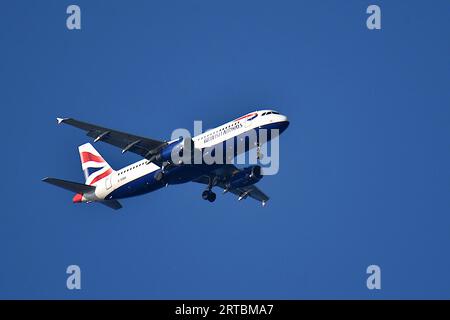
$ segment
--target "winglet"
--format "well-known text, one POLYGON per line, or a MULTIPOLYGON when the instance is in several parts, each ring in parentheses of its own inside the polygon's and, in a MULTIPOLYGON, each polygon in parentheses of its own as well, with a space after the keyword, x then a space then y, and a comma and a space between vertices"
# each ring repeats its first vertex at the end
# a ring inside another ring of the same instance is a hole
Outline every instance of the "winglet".
POLYGON ((69 118, 59 118, 58 116, 57 121, 57 123, 60 124, 69 118))

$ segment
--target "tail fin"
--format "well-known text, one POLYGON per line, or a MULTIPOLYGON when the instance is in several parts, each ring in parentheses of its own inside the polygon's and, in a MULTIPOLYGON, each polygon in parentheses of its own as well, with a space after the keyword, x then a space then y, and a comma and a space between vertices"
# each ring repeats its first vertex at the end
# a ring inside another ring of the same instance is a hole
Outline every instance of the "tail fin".
POLYGON ((98 181, 103 179, 110 175, 114 171, 111 167, 90 143, 87 143, 79 146, 79 150, 82 167, 85 177, 87 185, 96 185, 98 181))

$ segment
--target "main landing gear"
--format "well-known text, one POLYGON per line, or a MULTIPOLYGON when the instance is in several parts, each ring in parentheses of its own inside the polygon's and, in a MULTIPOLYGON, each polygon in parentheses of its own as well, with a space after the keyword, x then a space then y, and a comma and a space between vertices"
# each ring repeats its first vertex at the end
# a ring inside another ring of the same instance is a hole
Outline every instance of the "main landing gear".
POLYGON ((214 202, 216 199, 216 194, 213 192, 209 190, 205 190, 204 192, 203 190, 202 197, 205 200, 211 201, 209 202, 214 202))
POLYGON ((154 175, 156 181, 161 182, 164 178, 164 173, 161 171, 160 171, 156 173, 155 176, 154 175))
POLYGON ((217 184, 217 179, 215 178, 209 177, 209 180, 207 189, 202 193, 202 197, 204 200, 208 200, 210 202, 214 202, 216 199, 216 194, 212 191, 212 187, 217 184))
POLYGON ((157 182, 161 182, 167 184, 165 181, 165 173, 166 173, 165 169, 170 166, 170 162, 163 162, 161 169, 161 171, 158 171, 155 175, 154 177, 157 182))

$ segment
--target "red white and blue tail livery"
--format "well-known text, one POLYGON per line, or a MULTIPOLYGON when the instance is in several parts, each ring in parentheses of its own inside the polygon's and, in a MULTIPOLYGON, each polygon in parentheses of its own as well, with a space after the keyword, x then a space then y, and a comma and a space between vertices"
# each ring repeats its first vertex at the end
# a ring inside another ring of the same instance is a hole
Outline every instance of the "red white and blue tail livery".
POLYGON ((113 172, 111 167, 95 149, 90 143, 86 143, 86 144, 79 146, 79 151, 82 167, 85 177, 85 184, 90 185, 97 185, 101 180, 109 177, 113 172))

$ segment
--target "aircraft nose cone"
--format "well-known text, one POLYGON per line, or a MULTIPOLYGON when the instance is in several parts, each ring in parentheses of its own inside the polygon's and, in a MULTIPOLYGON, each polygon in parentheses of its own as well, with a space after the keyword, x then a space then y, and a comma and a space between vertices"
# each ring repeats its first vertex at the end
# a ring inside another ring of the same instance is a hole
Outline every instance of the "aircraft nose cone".
POLYGON ((280 114, 277 120, 278 128, 280 131, 280 133, 284 132, 286 130, 290 123, 288 117, 284 115, 280 114))
POLYGON ((73 197, 72 201, 73 199, 73 203, 78 203, 82 202, 83 195, 81 194, 77 194, 73 197))
POLYGON ((280 130, 280 133, 284 132, 286 130, 290 123, 287 118, 288 117, 283 117, 286 119, 281 122, 279 130, 280 130))

